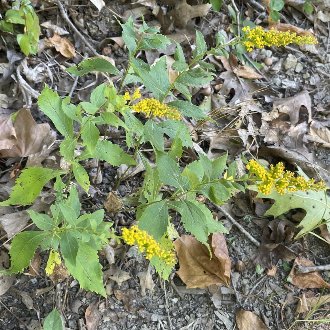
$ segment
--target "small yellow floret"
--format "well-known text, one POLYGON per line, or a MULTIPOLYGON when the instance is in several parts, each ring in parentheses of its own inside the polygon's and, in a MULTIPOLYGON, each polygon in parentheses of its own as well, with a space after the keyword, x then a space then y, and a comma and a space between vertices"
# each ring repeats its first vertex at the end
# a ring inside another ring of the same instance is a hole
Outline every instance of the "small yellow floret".
POLYGON ((249 52, 255 48, 259 48, 259 49, 272 46, 280 47, 292 44, 302 45, 307 44, 318 44, 317 40, 314 36, 310 35, 298 35, 294 32, 288 31, 283 32, 273 28, 269 30, 264 30, 262 27, 258 26, 252 29, 247 26, 242 28, 242 30, 244 33, 243 39, 243 43, 246 48, 249 52))
POLYGON ((146 98, 139 101, 139 102, 132 106, 132 109, 136 112, 140 113, 144 113, 146 117, 150 117, 152 116, 166 118, 176 120, 180 120, 181 116, 180 112, 175 108, 162 103, 156 99, 152 98, 146 98))
POLYGON ((136 89, 135 90, 132 96, 132 100, 134 101, 140 98, 141 98, 141 94, 139 89, 138 88, 136 89))
POLYGON ((280 194, 284 194, 288 192, 312 190, 316 191, 323 190, 327 187, 323 181, 315 183, 314 179, 307 180, 301 176, 295 176, 293 172, 285 170, 284 164, 280 162, 274 166, 272 164, 268 170, 260 164, 254 160, 250 160, 246 167, 249 171, 250 175, 255 177, 257 182, 258 182, 257 187, 260 192, 267 195, 274 189, 280 194))
POLYGON ((171 267, 174 267, 176 260, 174 251, 172 250, 165 249, 159 245, 159 243, 155 241, 155 239, 145 231, 140 229, 136 226, 132 226, 131 228, 124 228, 122 231, 122 239, 129 245, 136 245, 141 253, 145 253, 148 260, 150 260, 156 256, 163 260, 165 263, 171 267))
POLYGON ((125 101, 130 101, 131 100, 131 96, 130 96, 129 92, 126 91, 123 97, 124 97, 125 101))

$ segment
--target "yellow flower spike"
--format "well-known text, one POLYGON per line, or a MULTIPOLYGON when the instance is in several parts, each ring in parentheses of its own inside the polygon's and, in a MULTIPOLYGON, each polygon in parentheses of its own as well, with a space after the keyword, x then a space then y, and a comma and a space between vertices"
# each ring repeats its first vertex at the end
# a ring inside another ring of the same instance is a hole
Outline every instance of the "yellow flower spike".
POLYGON ((171 119, 175 120, 179 120, 181 119, 181 115, 179 111, 175 108, 162 103, 156 99, 152 98, 146 98, 139 101, 139 102, 132 106, 133 111, 134 111, 138 113, 144 113, 146 117, 150 117, 152 116, 171 119))
POLYGON ((145 231, 140 229, 136 226, 132 226, 131 228, 124 228, 122 231, 122 237, 123 241, 130 245, 137 245, 139 251, 146 254, 146 258, 149 260, 156 256, 163 260, 167 264, 171 267, 174 267, 176 260, 174 251, 169 249, 165 249, 157 242, 156 242, 154 238, 145 231))
POLYGON ((271 165, 269 170, 267 169, 260 164, 254 160, 250 160, 246 166, 251 176, 255 177, 257 183, 257 187, 260 192, 266 195, 270 194, 274 188, 280 195, 284 194, 288 192, 303 191, 312 190, 317 191, 326 189, 326 184, 322 181, 315 183, 313 179, 306 180, 303 176, 296 176, 292 171, 286 171, 283 163, 279 163, 275 165, 271 165))
POLYGON ((130 96, 129 92, 125 92, 124 96, 123 96, 125 100, 126 101, 130 101, 131 100, 131 96, 130 96))
POLYGON ((243 43, 246 48, 249 52, 256 48, 261 49, 266 47, 275 46, 277 47, 286 46, 290 44, 304 45, 305 44, 318 44, 317 40, 314 36, 310 35, 298 35, 294 32, 288 31, 283 32, 275 29, 266 30, 259 26, 251 29, 251 28, 247 26, 242 28, 244 34, 243 39, 243 43))
POLYGON ((132 96, 132 100, 134 101, 140 98, 141 98, 141 94, 139 89, 138 88, 136 89, 135 90, 132 96))

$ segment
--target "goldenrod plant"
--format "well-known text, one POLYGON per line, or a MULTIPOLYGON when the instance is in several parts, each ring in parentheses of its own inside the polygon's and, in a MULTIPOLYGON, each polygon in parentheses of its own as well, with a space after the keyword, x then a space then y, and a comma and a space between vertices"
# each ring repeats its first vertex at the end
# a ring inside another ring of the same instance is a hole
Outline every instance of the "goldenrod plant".
MULTIPOLYGON (((130 18, 122 27, 124 40, 128 49, 129 59, 127 68, 122 73, 104 57, 89 58, 67 70, 73 75, 80 76, 96 71, 117 76, 119 81, 117 88, 111 83, 104 83, 96 87, 91 93, 89 101, 73 104, 68 96, 63 98, 46 86, 38 99, 38 107, 51 121, 58 131, 61 140, 60 153, 64 161, 61 169, 34 167, 24 169, 18 178, 8 199, 0 205, 31 205, 40 193, 44 185, 52 181, 57 201, 50 207, 50 215, 28 211, 37 230, 21 232, 13 238, 11 249, 11 266, 7 273, 21 272, 29 263, 38 247, 50 251, 47 273, 51 273, 56 265, 63 263, 73 277, 79 281, 81 287, 105 296, 102 275, 102 267, 98 259, 98 253, 107 243, 109 239, 116 237, 129 245, 136 245, 164 279, 168 278, 176 262, 172 241, 173 226, 172 218, 180 219, 182 228, 208 247, 209 234, 227 232, 222 223, 215 219, 207 205, 200 201, 200 196, 217 205, 222 205, 238 192, 247 190, 248 184, 255 184, 260 193, 279 193, 276 197, 303 191, 324 190, 324 184, 301 178, 285 170, 282 163, 268 169, 262 168, 256 161, 250 161, 247 166, 249 174, 238 177, 235 162, 228 163, 226 154, 211 160, 203 154, 197 155, 197 159, 186 165, 181 160, 185 149, 194 146, 189 130, 182 119, 188 117, 198 120, 207 120, 208 116, 203 109, 191 102, 191 87, 200 87, 213 80, 215 67, 205 59, 211 54, 227 56, 231 45, 239 43, 248 50, 275 45, 282 45, 288 41, 308 42, 312 39, 300 39, 284 33, 282 39, 268 39, 270 34, 279 38, 283 35, 271 30, 267 32, 259 28, 253 30, 245 29, 242 37, 227 41, 219 32, 215 47, 208 48, 201 32, 196 31, 196 44, 190 58, 186 58, 181 45, 160 34, 157 28, 148 26, 145 22, 137 29, 130 18), (123 228, 122 233, 115 233, 109 222, 105 221, 103 210, 82 214, 78 192, 74 185, 79 185, 88 194, 90 186, 89 176, 84 167, 84 162, 92 158, 106 162, 115 167, 125 164, 129 167, 141 162, 145 166, 144 179, 135 202, 136 222, 129 228, 123 228), (175 46, 174 62, 171 67, 177 73, 173 80, 169 80, 166 56, 162 56, 151 66, 136 55, 142 50, 163 49, 172 42, 175 46), (101 125, 119 128, 125 133, 125 145, 120 146, 99 131, 101 125), (154 164, 150 164, 142 150, 146 143, 152 146, 154 164), (165 138, 171 142, 165 146, 165 138)), ((319 216, 317 224, 326 218, 319 216)))

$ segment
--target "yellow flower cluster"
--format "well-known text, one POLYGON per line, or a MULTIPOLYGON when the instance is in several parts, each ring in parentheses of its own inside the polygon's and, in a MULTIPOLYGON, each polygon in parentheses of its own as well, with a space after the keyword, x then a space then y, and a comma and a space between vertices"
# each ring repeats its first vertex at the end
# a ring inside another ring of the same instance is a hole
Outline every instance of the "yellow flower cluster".
POLYGON ((268 170, 260 164, 254 160, 250 160, 246 167, 249 171, 250 175, 255 176, 257 181, 261 182, 256 186, 260 192, 264 194, 270 194, 274 188, 279 194, 284 194, 288 192, 300 191, 315 190, 315 191, 322 190, 326 188, 325 183, 322 181, 315 183, 314 179, 307 180, 301 176, 296 176, 292 171, 286 171, 282 162, 280 162, 274 166, 272 164, 268 170))
POLYGON ((176 262, 175 254, 173 250, 165 249, 160 246, 158 242, 156 242, 154 238, 145 231, 140 229, 136 226, 132 226, 131 228, 124 228, 122 231, 122 239, 129 245, 136 245, 141 253, 145 253, 147 259, 151 260, 155 255, 161 259, 168 265, 173 268, 176 262))
POLYGON ((133 110, 136 112, 140 113, 144 113, 146 117, 150 117, 153 116, 171 119, 175 120, 179 120, 181 119, 181 115, 179 111, 175 108, 174 108, 162 103, 156 99, 152 98, 146 98, 141 100, 137 103, 132 106, 133 110))
POLYGON ((134 90, 136 91, 134 91, 132 96, 126 91, 124 95, 124 99, 127 101, 134 101, 140 98, 141 98, 141 93, 139 89, 138 88, 134 90))
POLYGON ((317 40, 314 36, 310 35, 298 35, 294 32, 287 31, 283 32, 275 29, 265 30, 262 27, 258 26, 252 29, 247 26, 242 29, 243 33, 244 31, 243 43, 247 50, 247 51, 251 51, 255 48, 263 48, 273 46, 279 47, 284 46, 291 44, 303 45, 306 44, 317 44, 317 40))

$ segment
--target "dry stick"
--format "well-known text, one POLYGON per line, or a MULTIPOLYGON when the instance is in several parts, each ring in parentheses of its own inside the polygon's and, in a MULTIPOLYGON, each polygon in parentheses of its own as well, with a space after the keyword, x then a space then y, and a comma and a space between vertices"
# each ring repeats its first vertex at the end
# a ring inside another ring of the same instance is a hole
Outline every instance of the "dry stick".
POLYGON ((298 272, 303 273, 307 273, 317 271, 330 271, 330 263, 329 265, 311 266, 298 266, 297 268, 298 272))
POLYGON ((98 52, 95 49, 86 39, 75 26, 71 21, 68 16, 64 7, 60 0, 56 0, 56 3, 64 20, 65 20, 78 36, 88 47, 95 56, 99 56, 98 52))
POLYGON ((259 242, 249 233, 229 214, 226 210, 219 206, 216 206, 216 208, 224 214, 228 220, 240 230, 252 243, 258 247, 260 246, 260 242, 259 242))

